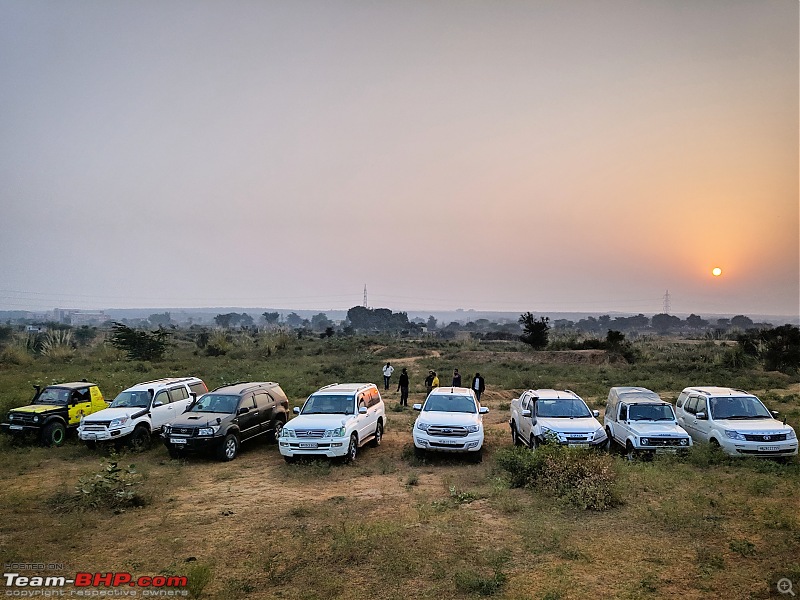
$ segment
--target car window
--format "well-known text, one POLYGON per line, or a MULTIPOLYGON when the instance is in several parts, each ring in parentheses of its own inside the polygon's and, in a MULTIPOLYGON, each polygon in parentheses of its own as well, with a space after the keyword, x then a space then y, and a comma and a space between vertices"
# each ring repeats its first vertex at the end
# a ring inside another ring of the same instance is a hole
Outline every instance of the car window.
POLYGON ((194 383, 189 384, 189 388, 191 391, 199 396, 207 392, 207 388, 203 382, 199 381, 194 383))
POLYGON ((189 398, 187 389, 183 386, 179 387, 175 388, 168 391, 170 402, 175 402, 189 398))
POLYGON ((314 394, 308 398, 301 411, 303 415, 314 414, 353 414, 353 406, 354 400, 353 396, 336 395, 314 394))
POLYGON ((170 399, 166 390, 162 390, 156 394, 153 404, 155 405, 157 402, 161 402, 162 404, 166 404, 170 403, 170 399))
POLYGON ((247 394, 240 400, 239 405, 240 409, 245 407, 250 408, 255 408, 255 400, 253 394, 247 394))
POLYGON ((477 413, 477 408, 474 399, 468 396, 458 396, 447 394, 438 394, 429 396, 423 407, 423 412, 448 412, 477 413))
POLYGON ((626 421, 628 417, 628 406, 624 404, 620 404, 619 415, 619 420, 624 421, 626 421))
POLYGON ((257 407, 261 408, 269 406, 272 402, 272 398, 265 392, 259 392, 255 394, 255 401, 257 407))
POLYGON ((676 402, 676 407, 681 408, 682 407, 685 401, 688 396, 689 395, 684 392, 682 392, 679 396, 676 402))
POLYGON ((684 411, 690 414, 695 414, 697 411, 698 396, 691 396, 684 406, 684 411))

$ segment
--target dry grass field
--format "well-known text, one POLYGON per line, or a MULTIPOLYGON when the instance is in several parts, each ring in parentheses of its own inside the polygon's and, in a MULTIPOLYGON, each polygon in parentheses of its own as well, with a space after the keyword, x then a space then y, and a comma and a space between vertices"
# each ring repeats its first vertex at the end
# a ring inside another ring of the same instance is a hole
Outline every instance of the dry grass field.
MULTIPOLYGON (((388 427, 380 448, 364 448, 351 466, 318 461, 288 465, 267 441, 251 443, 231 464, 200 457, 172 461, 158 442, 141 454, 122 454, 120 464, 136 463, 145 506, 118 511, 103 508, 79 510, 62 500, 73 494, 80 477, 100 471, 101 457, 72 440, 59 449, 0 442, 0 551, 4 562, 64 563, 66 572, 127 571, 137 575, 211 573, 208 585, 191 589, 194 596, 221 599, 422 599, 495 597, 508 599, 651 598, 779 598, 775 583, 786 576, 800 589, 800 464, 721 459, 701 448, 687 458, 628 462, 616 455, 613 462, 620 505, 602 512, 577 510, 538 490, 512 488, 494 457, 511 444, 507 423, 509 401, 524 387, 571 387, 599 408, 610 385, 648 384, 671 400, 685 384, 723 384, 733 376, 713 361, 686 362, 676 370, 668 353, 641 365, 617 365, 576 354, 560 358, 453 345, 424 349, 390 342, 326 349, 323 342, 310 340, 271 357, 210 358, 179 348, 163 363, 133 364, 110 355, 101 360, 89 353, 64 364, 44 361, 0 367, 0 399, 6 407, 27 402, 29 382, 74 379, 81 372, 99 382, 109 397, 133 382, 165 374, 198 374, 212 387, 236 379, 273 379, 281 382, 295 403, 321 384, 337 380, 379 380, 381 363, 390 360, 422 375, 431 363, 444 374, 457 365, 464 374, 478 367, 489 377, 486 454, 482 465, 441 457, 419 462, 410 450, 414 411, 396 411, 397 393, 386 393, 388 427), (700 376, 692 369, 712 369, 703 381, 680 379, 700 376)), ((797 428, 800 387, 795 379, 754 371, 737 373, 735 384, 760 394, 797 428)))

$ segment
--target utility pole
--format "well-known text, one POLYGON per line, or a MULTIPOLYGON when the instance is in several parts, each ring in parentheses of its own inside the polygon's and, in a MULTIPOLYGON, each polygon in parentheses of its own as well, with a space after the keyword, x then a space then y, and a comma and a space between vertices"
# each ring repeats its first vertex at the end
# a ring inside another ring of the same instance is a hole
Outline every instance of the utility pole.
POLYGON ((668 290, 665 293, 663 300, 663 314, 669 314, 670 312, 670 294, 668 290))
POLYGON ((363 306, 364 308, 368 308, 367 286, 365 283, 364 287, 363 296, 363 306))

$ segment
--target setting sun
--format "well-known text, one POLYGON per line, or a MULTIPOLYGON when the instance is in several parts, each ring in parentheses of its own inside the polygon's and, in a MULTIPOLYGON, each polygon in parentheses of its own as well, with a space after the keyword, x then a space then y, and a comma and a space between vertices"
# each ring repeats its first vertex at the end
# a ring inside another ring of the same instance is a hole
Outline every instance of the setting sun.
POLYGON ((715 277, 719 277, 722 273, 722 272, 721 268, 717 267, 716 267, 712 269, 712 275, 715 277))

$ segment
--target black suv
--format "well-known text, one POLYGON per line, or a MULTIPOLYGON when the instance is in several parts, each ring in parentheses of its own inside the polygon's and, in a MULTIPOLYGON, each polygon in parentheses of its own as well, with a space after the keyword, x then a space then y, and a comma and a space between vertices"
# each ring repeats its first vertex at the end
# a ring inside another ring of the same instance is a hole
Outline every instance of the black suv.
POLYGON ((171 457, 178 458, 187 452, 213 450, 219 460, 229 461, 234 459, 242 442, 267 433, 275 441, 288 417, 288 399, 278 383, 270 382, 250 382, 222 386, 199 397, 190 408, 170 424, 164 426, 162 437, 171 457))

